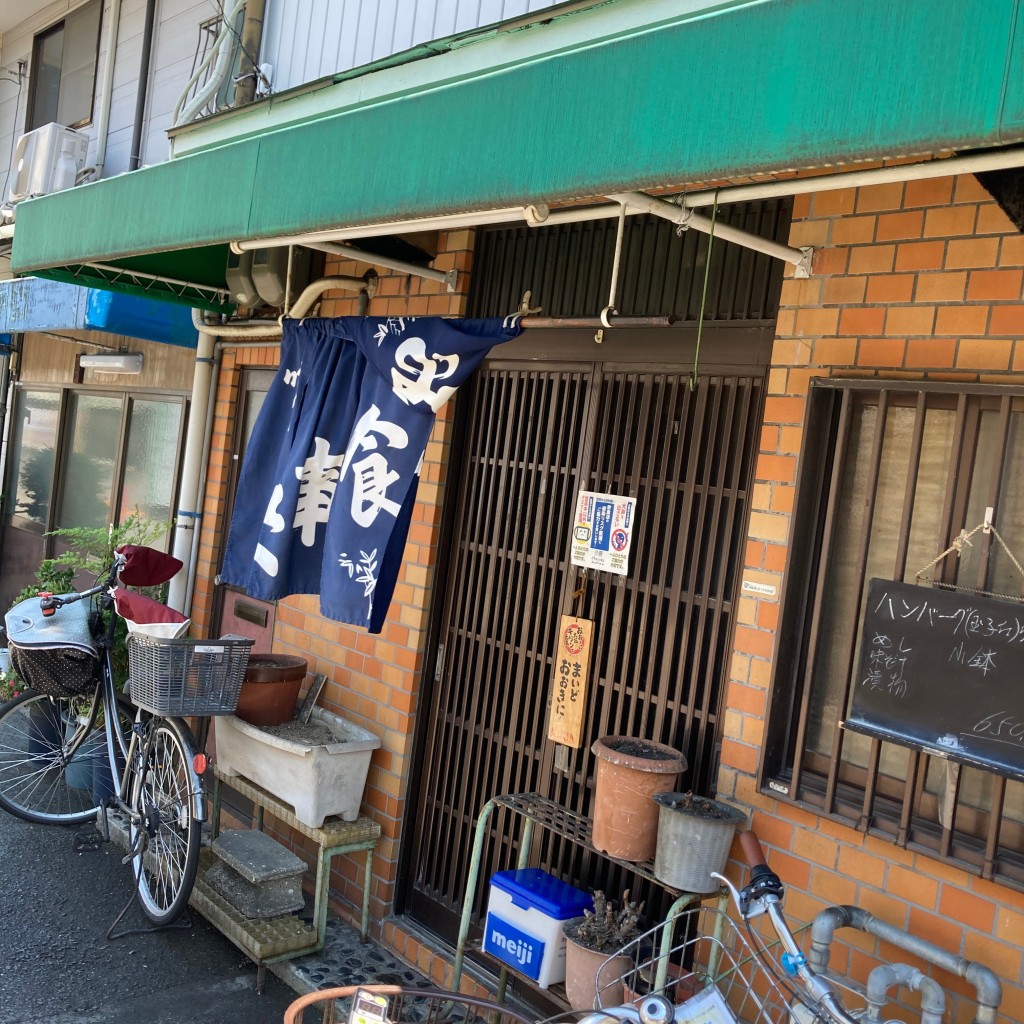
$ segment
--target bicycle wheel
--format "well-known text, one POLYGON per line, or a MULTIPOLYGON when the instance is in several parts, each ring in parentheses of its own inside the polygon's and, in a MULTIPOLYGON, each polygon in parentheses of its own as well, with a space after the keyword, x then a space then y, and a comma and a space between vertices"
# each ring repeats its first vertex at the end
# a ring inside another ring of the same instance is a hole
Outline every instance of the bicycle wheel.
MULTIPOLYGON (((86 728, 78 717, 84 708, 87 717, 91 698, 53 698, 28 691, 0 707, 0 807, 22 819, 33 823, 74 824, 96 816, 99 800, 94 794, 94 778, 100 777, 99 767, 109 764, 103 727, 95 725, 69 761, 67 753, 77 733, 86 728)), ((128 712, 121 708, 122 719, 128 712)))
POLYGON ((201 822, 193 814, 193 798, 201 783, 193 767, 194 741, 188 728, 180 719, 155 718, 143 743, 145 762, 137 772, 131 802, 133 823, 131 828, 132 850, 140 844, 132 862, 139 899, 148 918, 158 925, 170 923, 185 909, 196 878, 201 839, 201 822))

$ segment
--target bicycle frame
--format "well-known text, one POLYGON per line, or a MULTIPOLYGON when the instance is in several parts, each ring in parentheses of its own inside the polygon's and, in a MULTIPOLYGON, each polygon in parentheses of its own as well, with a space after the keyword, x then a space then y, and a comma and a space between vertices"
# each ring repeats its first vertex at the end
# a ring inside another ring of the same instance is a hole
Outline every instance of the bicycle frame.
MULTIPOLYGON (((94 692, 89 717, 83 728, 73 738, 66 753, 67 761, 71 760, 93 730, 100 706, 104 708, 105 749, 112 779, 118 779, 116 802, 122 812, 130 814, 130 787, 133 778, 145 760, 148 751, 142 748, 143 710, 137 709, 130 736, 127 740, 120 726, 117 710, 118 706, 112 659, 117 613, 112 599, 107 594, 110 587, 115 582, 122 563, 118 559, 106 581, 78 594, 46 597, 42 600, 55 611, 65 605, 103 594, 102 607, 110 612, 105 634, 101 642, 102 654, 100 679, 94 692), (123 769, 119 765, 119 754, 123 761, 123 769)), ((190 793, 193 817, 200 822, 205 821, 205 796, 203 783, 194 766, 190 766, 190 793)))

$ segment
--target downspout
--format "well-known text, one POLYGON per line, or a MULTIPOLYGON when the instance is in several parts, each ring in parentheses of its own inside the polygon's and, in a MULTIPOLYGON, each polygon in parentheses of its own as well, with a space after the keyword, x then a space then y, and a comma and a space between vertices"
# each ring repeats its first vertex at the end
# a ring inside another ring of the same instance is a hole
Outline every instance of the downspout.
POLYGON ((140 167, 143 129, 148 96, 150 67, 155 25, 155 17, 157 0, 147 0, 142 38, 142 49, 134 124, 130 150, 129 172, 140 167))
MULTIPOLYGON (((281 320, 252 321, 247 324, 226 325, 206 322, 202 310, 193 309, 192 318, 198 337, 193 386, 183 463, 172 553, 189 568, 178 573, 170 582, 167 604, 186 615, 190 613, 199 547, 198 541, 206 473, 212 438, 220 350, 228 344, 260 338, 278 339, 282 332, 281 320), (217 342, 218 337, 229 340, 217 342)), ((376 289, 376 277, 331 276, 313 282, 302 292, 289 312, 289 316, 301 317, 312 307, 318 297, 326 291, 340 289, 360 292, 360 310, 365 311, 362 294, 372 295, 376 289)))
POLYGON ((109 17, 110 21, 107 36, 107 50, 100 90, 100 101, 96 124, 96 148, 94 160, 94 180, 98 180, 102 177, 105 160, 112 94, 114 69, 118 39, 121 8, 121 0, 112 0, 109 17))
POLYGON ((234 106, 237 107, 254 101, 257 82, 257 64, 262 37, 265 12, 265 0, 247 0, 241 35, 241 61, 234 96, 234 106))

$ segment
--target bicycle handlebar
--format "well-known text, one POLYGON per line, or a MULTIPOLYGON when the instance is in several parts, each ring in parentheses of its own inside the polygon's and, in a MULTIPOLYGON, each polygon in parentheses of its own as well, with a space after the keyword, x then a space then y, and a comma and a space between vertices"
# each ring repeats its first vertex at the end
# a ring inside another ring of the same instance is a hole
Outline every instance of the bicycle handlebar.
POLYGON ((758 837, 754 831, 749 829, 740 833, 739 840, 742 851, 748 865, 752 868, 760 866, 767 866, 766 859, 758 837))
POLYGON ((125 563, 125 557, 117 552, 106 578, 95 586, 84 591, 57 595, 47 592, 38 593, 40 600, 40 609, 45 617, 50 617, 60 608, 94 596, 104 592, 117 583, 119 574, 125 563))

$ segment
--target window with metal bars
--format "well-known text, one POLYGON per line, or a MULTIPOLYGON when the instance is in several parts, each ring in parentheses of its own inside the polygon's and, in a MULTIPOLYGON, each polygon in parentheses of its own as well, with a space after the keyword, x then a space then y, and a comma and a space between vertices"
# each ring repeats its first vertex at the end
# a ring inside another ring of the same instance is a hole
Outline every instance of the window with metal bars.
MULTIPOLYGON (((1024 387, 947 384, 926 382, 817 379, 810 391, 762 774, 765 789, 905 846, 945 859, 1013 887, 1024 890, 1024 783, 842 729, 852 690, 864 594, 872 576, 910 582, 962 533, 984 521, 987 506, 994 509, 994 524, 1017 562, 1024 562, 1024 387)), ((1010 554, 988 534, 978 533, 961 554, 944 558, 923 575, 946 585, 1024 601, 1024 579, 1010 554)))

